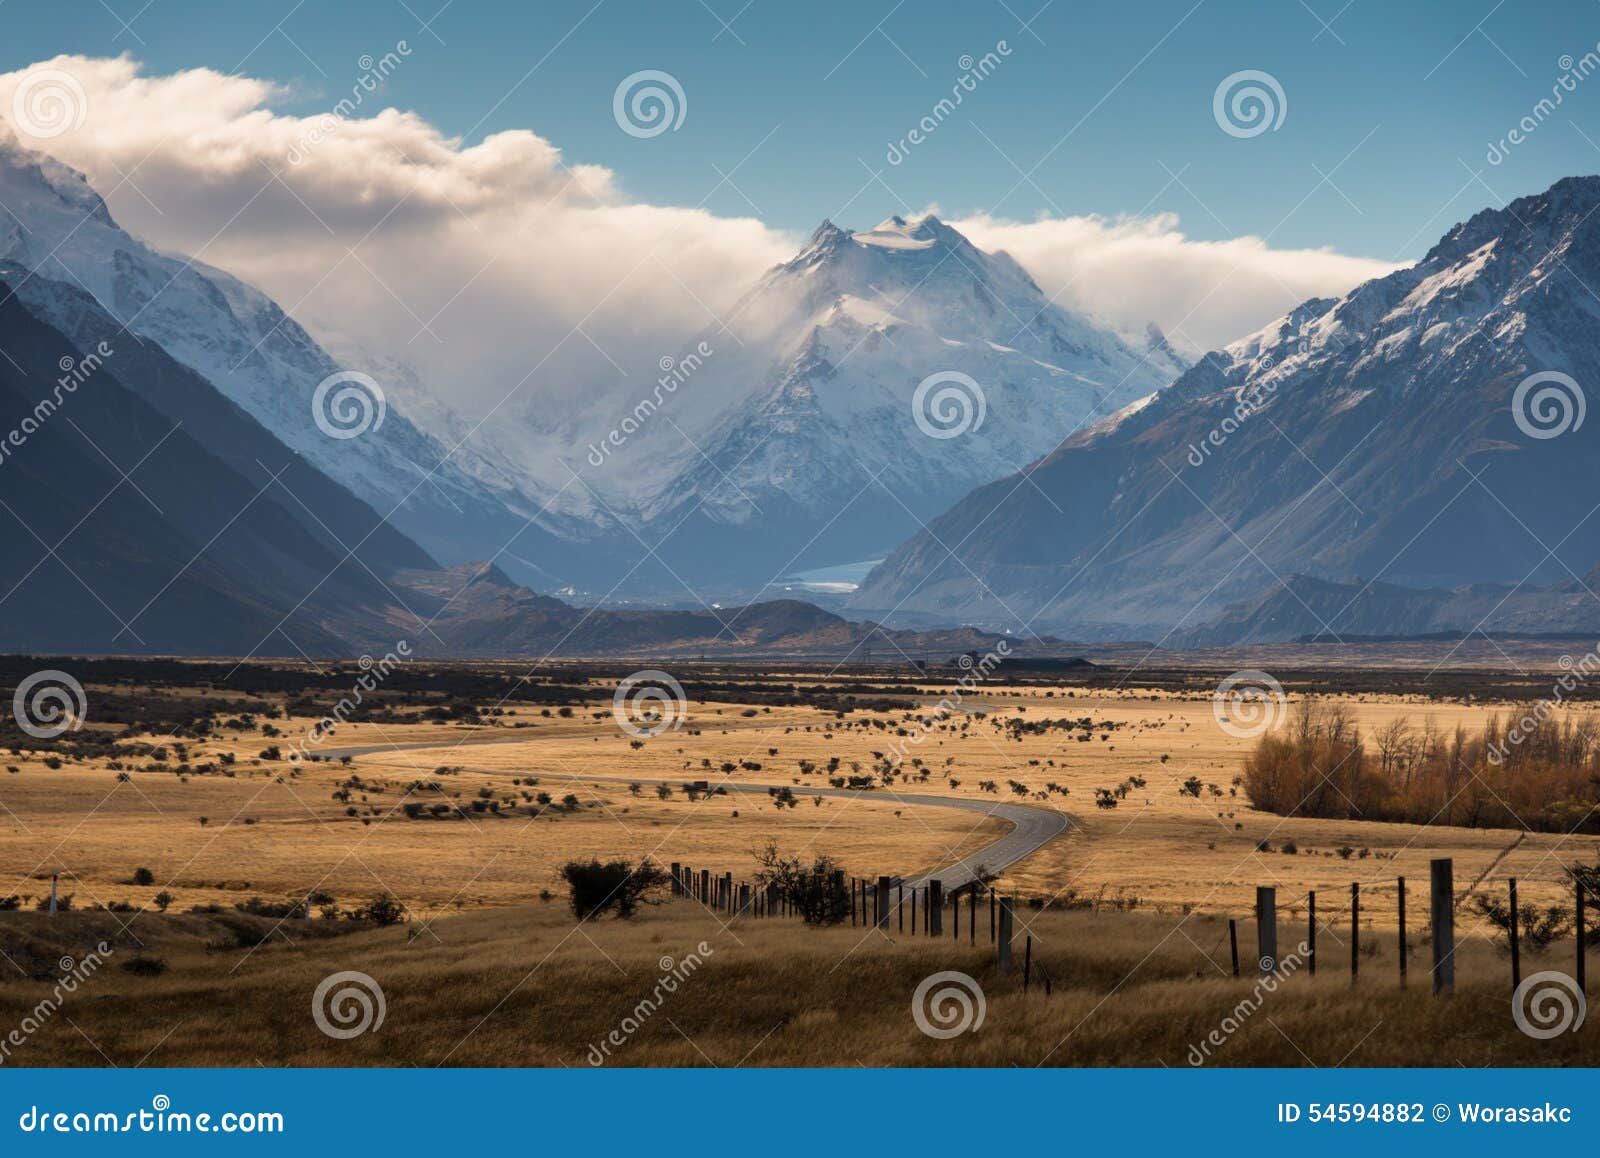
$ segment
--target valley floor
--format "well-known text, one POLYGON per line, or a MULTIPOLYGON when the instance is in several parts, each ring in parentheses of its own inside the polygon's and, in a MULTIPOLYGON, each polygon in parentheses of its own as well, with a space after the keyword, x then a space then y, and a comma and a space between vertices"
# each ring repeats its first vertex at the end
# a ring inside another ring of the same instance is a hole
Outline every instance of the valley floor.
MULTIPOLYGON (((1499 934, 1477 915, 1476 897, 1501 898, 1515 876, 1523 903, 1571 908, 1567 865, 1600 860, 1595 836, 1279 817, 1252 810, 1236 780, 1251 743, 1218 725, 1209 676, 1122 689, 1034 679, 973 688, 949 718, 930 717, 947 684, 796 672, 691 673, 717 693, 689 699, 681 728, 648 738, 625 732, 611 714, 612 678, 593 677, 568 711, 514 704, 460 721, 433 718, 400 693, 381 722, 347 723, 313 751, 350 760, 287 761, 327 698, 262 692, 182 737, 107 730, 121 750, 14 750, 0 780, 0 892, 20 910, 0 913, 0 1028, 18 1021, 47 991, 48 962, 110 934, 112 963, 16 1054, 17 1064, 533 1064, 575 1064, 655 986, 661 960, 710 946, 703 971, 606 1064, 1186 1064, 1186 1052, 1251 992, 1256 887, 1276 887, 1284 954, 1306 936, 1308 893, 1317 892, 1319 975, 1292 977, 1208 1064, 1559 1064, 1595 1060, 1591 1030, 1535 1042, 1510 1023, 1509 967, 1499 934), (978 804, 1008 802, 1062 814, 1067 830, 998 875, 997 891, 1017 898, 1019 959, 1026 932, 1056 991, 1048 998, 998 974, 984 916, 978 945, 943 943, 851 929, 809 930, 791 921, 725 921, 689 900, 649 908, 634 922, 574 921, 558 871, 568 860, 652 857, 751 880, 762 847, 837 858, 853 876, 906 875, 976 856, 1012 828, 1001 816, 895 801, 881 788, 839 795, 798 795, 874 769, 914 732, 895 791, 978 804), (318 981, 348 969, 376 978, 389 1003, 383 1031, 346 1042, 324 1037, 309 1016, 318 981), (971 974, 989 1002, 984 1029, 944 1043, 920 1032, 908 1012, 918 982, 941 969, 971 974), (1462 977, 1454 1000, 1428 999, 1426 921, 1429 860, 1453 859, 1462 977), (341 916, 382 894, 404 903, 411 923, 375 931, 341 916), (249 917, 233 907, 315 895, 332 919, 249 917), (1410 988, 1398 987, 1398 878, 1407 880, 1410 988), (1361 889, 1361 983, 1349 984, 1350 886, 1361 889), (52 919, 39 912, 54 872, 73 909, 52 919), (793 808, 767 793, 714 792, 723 783, 796 788, 793 808), (1230 978, 1227 919, 1237 919, 1245 981, 1230 978), (127 960, 155 956, 168 966, 159 976, 124 972, 127 960), (1122 788, 1115 807, 1096 806, 1097 791, 1122 788)), ((1509 702, 1342 689, 1365 730, 1404 716, 1474 729, 1509 702)), ((1525 946, 1524 971, 1573 968, 1566 934, 1541 956, 1525 946)), ((127 689, 88 684, 90 729, 127 689)))

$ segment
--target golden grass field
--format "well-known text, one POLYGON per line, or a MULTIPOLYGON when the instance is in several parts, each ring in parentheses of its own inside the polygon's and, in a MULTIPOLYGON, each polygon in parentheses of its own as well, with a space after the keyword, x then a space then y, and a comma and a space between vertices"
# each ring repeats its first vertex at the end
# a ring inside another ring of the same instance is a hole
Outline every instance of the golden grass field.
MULTIPOLYGON (((650 856, 750 878, 762 845, 838 858, 854 876, 912 873, 973 852, 1007 827, 975 813, 899 804, 879 792, 800 800, 792 810, 751 795, 658 798, 649 781, 724 780, 723 764, 760 763, 727 778, 755 784, 826 786, 829 759, 870 770, 908 714, 692 702, 682 728, 639 742, 611 719, 609 686, 569 720, 516 709, 495 724, 343 724, 325 749, 427 745, 354 757, 349 764, 261 759, 263 749, 304 736, 309 717, 186 743, 190 767, 234 759, 210 774, 111 768, 99 758, 50 768, 33 753, 13 754, 0 783, 0 896, 44 897, 53 871, 79 908, 123 902, 145 911, 160 891, 172 895, 169 913, 0 914, 0 947, 47 943, 80 922, 125 924, 171 967, 158 979, 112 972, 71 1009, 76 1027, 37 1036, 27 1055, 42 1064, 136 1060, 151 1049, 151 1064, 583 1064, 582 1049, 628 1009, 662 955, 679 956, 705 937, 717 948, 714 964, 672 1004, 671 1019, 632 1039, 617 1064, 903 1064, 1183 1064, 1182 1052, 1250 987, 1224 976, 1226 918, 1241 920, 1241 956, 1254 958, 1250 916, 1257 885, 1277 886, 1285 952, 1304 935, 1306 892, 1317 889, 1324 964, 1316 980, 1298 978, 1216 1059, 1222 1064, 1330 1064, 1344 1056, 1371 1064, 1550 1063, 1592 1057, 1591 1032, 1537 1044, 1508 1022, 1508 965, 1466 900, 1475 891, 1499 895, 1515 875, 1525 902, 1571 903, 1563 865, 1600 860, 1594 837, 1289 818, 1255 812, 1233 784, 1250 745, 1218 727, 1209 695, 1132 687, 1113 691, 991 684, 910 751, 931 773, 906 790, 1062 809, 1070 831, 1002 874, 997 889, 1014 895, 1059 988, 1048 1001, 993 975, 992 949, 937 945, 775 921, 723 923, 690 901, 647 910, 636 922, 574 922, 556 872, 569 859, 650 856), (297 920, 265 925, 269 947, 214 949, 224 938, 188 908, 307 894, 329 892, 346 908, 383 892, 400 897, 414 918, 408 929, 347 932, 297 920), (948 1044, 925 1037, 908 1018, 909 993, 925 974, 944 967, 992 980, 985 1030, 948 1044), (335 969, 359 969, 381 979, 391 1010, 383 1032, 348 1044, 323 1038, 307 1018, 314 983, 335 969), (1428 861, 1453 857, 1462 943, 1462 990, 1447 1004, 1425 1001, 1428 861), (1395 879, 1408 878, 1414 978, 1407 994, 1395 989, 1395 879), (1356 995, 1347 984, 1350 883, 1361 883, 1363 942, 1376 950, 1356 995), (453 820, 408 819, 402 799, 501 806, 453 820), (1008 736, 1006 721, 1088 716, 1091 730, 1008 736), (1143 777, 1114 810, 1095 808, 1094 793, 1143 777), (1042 801, 1013 794, 1010 784, 1065 787, 1042 801), (533 815, 538 792, 579 803, 533 815), (1178 789, 1191 776, 1207 786, 1199 799, 1178 789), (405 797, 419 779, 443 790, 405 797)), ((1476 729, 1496 706, 1370 695, 1343 697, 1368 730, 1398 716, 1476 729)), ((26 1005, 36 983, 0 984, 0 1025, 26 1005)), ((1570 970, 1571 939, 1549 952, 1570 970)))
MULTIPOLYGON (((419 911, 526 902, 554 885, 556 868, 573 856, 644 855, 744 875, 754 868, 753 852, 771 838, 787 849, 826 851, 863 877, 911 872, 977 847, 1003 826, 963 813, 896 805, 866 792, 848 800, 803 798, 793 811, 744 794, 660 801, 650 787, 635 796, 616 778, 722 781, 721 764, 757 761, 761 771, 737 770, 726 779, 756 783, 825 785, 828 758, 870 766, 891 738, 858 722, 875 716, 898 723, 903 713, 856 713, 845 722, 811 708, 786 708, 743 719, 740 704, 691 704, 686 726, 634 746, 610 715, 608 697, 592 719, 517 719, 527 728, 345 724, 328 747, 430 743, 437 748, 361 756, 348 765, 259 760, 256 753, 284 739, 252 732, 188 747, 194 765, 228 752, 238 758, 231 775, 130 774, 125 782, 95 761, 49 770, 38 759, 14 758, 15 773, 0 778, 0 893, 40 894, 54 870, 82 902, 147 901, 165 888, 180 906, 321 889, 352 900, 388 890, 419 911), (400 812, 403 789, 418 780, 439 780, 450 799, 468 803, 483 790, 523 807, 514 817, 475 816, 471 821, 412 821, 400 812), (581 810, 530 819, 522 793, 577 794, 581 810), (350 803, 333 797, 353 774, 383 791, 353 791, 350 803), (149 867, 157 883, 142 890, 128 883, 136 867, 149 867), (819 766, 816 775, 801 776, 801 759, 819 766)), ((1004 875, 1000 887, 1030 897, 1120 891, 1148 907, 1247 914, 1257 885, 1276 885, 1286 907, 1311 888, 1330 912, 1353 880, 1363 883, 1363 907, 1375 917, 1393 910, 1396 876, 1424 886, 1431 857, 1454 857, 1458 890, 1519 877, 1523 899, 1554 903, 1564 898, 1563 863, 1600 859, 1594 837, 1280 817, 1255 812, 1231 784, 1250 745, 1217 727, 1209 698, 1136 690, 1045 698, 1038 689, 993 687, 967 705, 993 710, 962 733, 939 730, 911 751, 935 771, 911 791, 1013 801, 1009 780, 1040 789, 1052 781, 1071 790, 1034 803, 1068 812, 1072 831, 1004 875), (1056 731, 1006 740, 992 724, 1020 711, 1024 719, 1088 715, 1120 726, 1085 743, 1056 731), (1147 781, 1109 812, 1095 808, 1093 791, 1138 775, 1147 781), (1191 775, 1223 792, 1196 799, 1178 789, 1191 775), (1264 839, 1276 850, 1291 839, 1298 853, 1256 851, 1264 839), (979 790, 983 779, 998 782, 998 795, 979 790)), ((1401 714, 1446 728, 1479 726, 1491 707, 1370 697, 1348 701, 1368 729, 1401 714)), ((311 722, 277 722, 292 737, 311 722)))

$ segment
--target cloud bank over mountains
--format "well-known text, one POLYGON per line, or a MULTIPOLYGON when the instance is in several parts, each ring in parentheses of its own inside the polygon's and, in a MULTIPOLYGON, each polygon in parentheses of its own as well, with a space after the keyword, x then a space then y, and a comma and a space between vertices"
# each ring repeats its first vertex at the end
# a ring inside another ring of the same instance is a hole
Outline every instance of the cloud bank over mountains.
MULTIPOLYGON (((653 379, 653 365, 707 325, 716 325, 763 271, 793 255, 804 238, 749 217, 720 216, 703 208, 652 204, 629 194, 613 170, 580 161, 529 129, 498 132, 474 143, 452 138, 418 114, 383 107, 381 83, 358 103, 303 117, 279 111, 302 95, 272 81, 197 68, 155 76, 134 59, 63 56, 0 76, 0 112, 25 143, 85 172, 124 226, 154 244, 226 269, 266 290, 336 349, 354 345, 413 365, 427 386, 470 418, 502 403, 518 409, 594 399, 596 390, 636 391, 653 379), (71 79, 55 95, 66 102, 64 130, 42 138, 17 121, 43 71, 71 79)), ((1186 236, 1172 214, 1132 219, 1081 216, 1024 222, 955 213, 951 222, 982 248, 1008 250, 1062 304, 1136 333, 1153 320, 1190 347, 1209 348, 1248 332, 1308 297, 1336 295, 1392 266, 1322 250, 1279 250, 1257 237, 1201 242, 1186 236)))

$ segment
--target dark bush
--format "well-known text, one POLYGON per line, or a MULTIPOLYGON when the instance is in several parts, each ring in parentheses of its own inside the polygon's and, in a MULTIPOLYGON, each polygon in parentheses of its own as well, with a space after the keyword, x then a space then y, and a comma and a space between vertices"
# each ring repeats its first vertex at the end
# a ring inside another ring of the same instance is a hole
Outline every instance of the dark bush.
POLYGON ((353 920, 366 921, 384 928, 405 922, 407 910, 403 903, 390 894, 383 894, 352 910, 348 915, 353 920))
POLYGON ((560 874, 568 885, 574 914, 581 919, 612 910, 618 919, 632 918, 641 902, 649 902, 651 895, 669 883, 669 874, 645 857, 636 867, 625 860, 601 862, 596 858, 587 862, 571 861, 564 866, 560 874))

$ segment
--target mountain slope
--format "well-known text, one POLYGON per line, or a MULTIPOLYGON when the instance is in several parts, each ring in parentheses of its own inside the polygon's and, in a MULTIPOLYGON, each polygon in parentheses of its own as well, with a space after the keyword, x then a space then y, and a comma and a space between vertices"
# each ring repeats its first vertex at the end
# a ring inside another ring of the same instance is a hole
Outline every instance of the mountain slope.
MULTIPOLYGON (((71 284, 91 296, 121 327, 156 343, 247 412, 280 441, 394 522, 399 529, 447 560, 483 556, 526 529, 522 555, 548 554, 548 540, 528 520, 538 512, 541 493, 479 455, 474 445, 456 446, 418 428, 386 397, 382 409, 336 408, 337 392, 324 392, 318 411, 318 386, 343 370, 365 372, 365 366, 341 366, 292 318, 266 295, 204 262, 160 254, 121 229, 81 173, 0 136, 0 258, 37 276, 71 284), (355 437, 334 437, 327 428, 342 433, 362 429, 355 437)), ((29 276, 12 281, 18 292, 28 293, 29 276)))
POLYGON ((1387 583, 1356 580, 1341 582, 1289 575, 1256 598, 1229 605, 1213 622, 1172 635, 1169 646, 1208 646, 1280 641, 1308 637, 1348 640, 1480 633, 1510 635, 1600 634, 1600 568, 1587 574, 1545 587, 1524 583, 1477 583, 1454 588, 1410 588, 1387 583))
POLYGON ((374 574, 430 566, 433 562, 419 547, 379 518, 376 512, 277 439, 246 412, 154 342, 126 332, 84 291, 0 260, 0 277, 30 314, 59 331, 78 352, 110 348, 113 376, 201 445, 222 454, 230 468, 254 488, 274 486, 273 500, 286 506, 308 532, 330 550, 351 550, 374 574))
POLYGON ((101 361, 83 358, 69 339, 30 316, 7 290, 0 291, 0 411, 10 423, 0 475, 0 515, 9 529, 0 539, 0 645, 5 650, 243 654, 258 648, 268 654, 348 652, 350 645, 329 625, 344 600, 371 601, 367 580, 339 569, 339 558, 276 501, 236 474, 171 420, 119 384, 113 350, 101 361), (324 578, 323 593, 289 621, 294 586, 304 593, 324 578))
MULTIPOLYGON (((1077 435, 1025 473, 975 490, 875 568, 849 605, 861 611, 905 610, 1112 637, 1191 627, 1293 573, 1324 580, 1356 573, 1401 586, 1446 587, 1473 583, 1551 583, 1583 572, 1600 553, 1600 522, 1592 518, 1600 423, 1577 424, 1555 437, 1542 437, 1537 408, 1559 427, 1560 406, 1526 393, 1513 413, 1518 386, 1533 373, 1561 372, 1582 384, 1600 381, 1600 303, 1587 287, 1600 282, 1600 179, 1586 176, 1483 213, 1452 229, 1416 266, 1362 285, 1341 300, 1312 300, 1261 331, 1212 354, 1151 400, 1077 435)), ((1574 409, 1583 399, 1559 384, 1574 409)))

